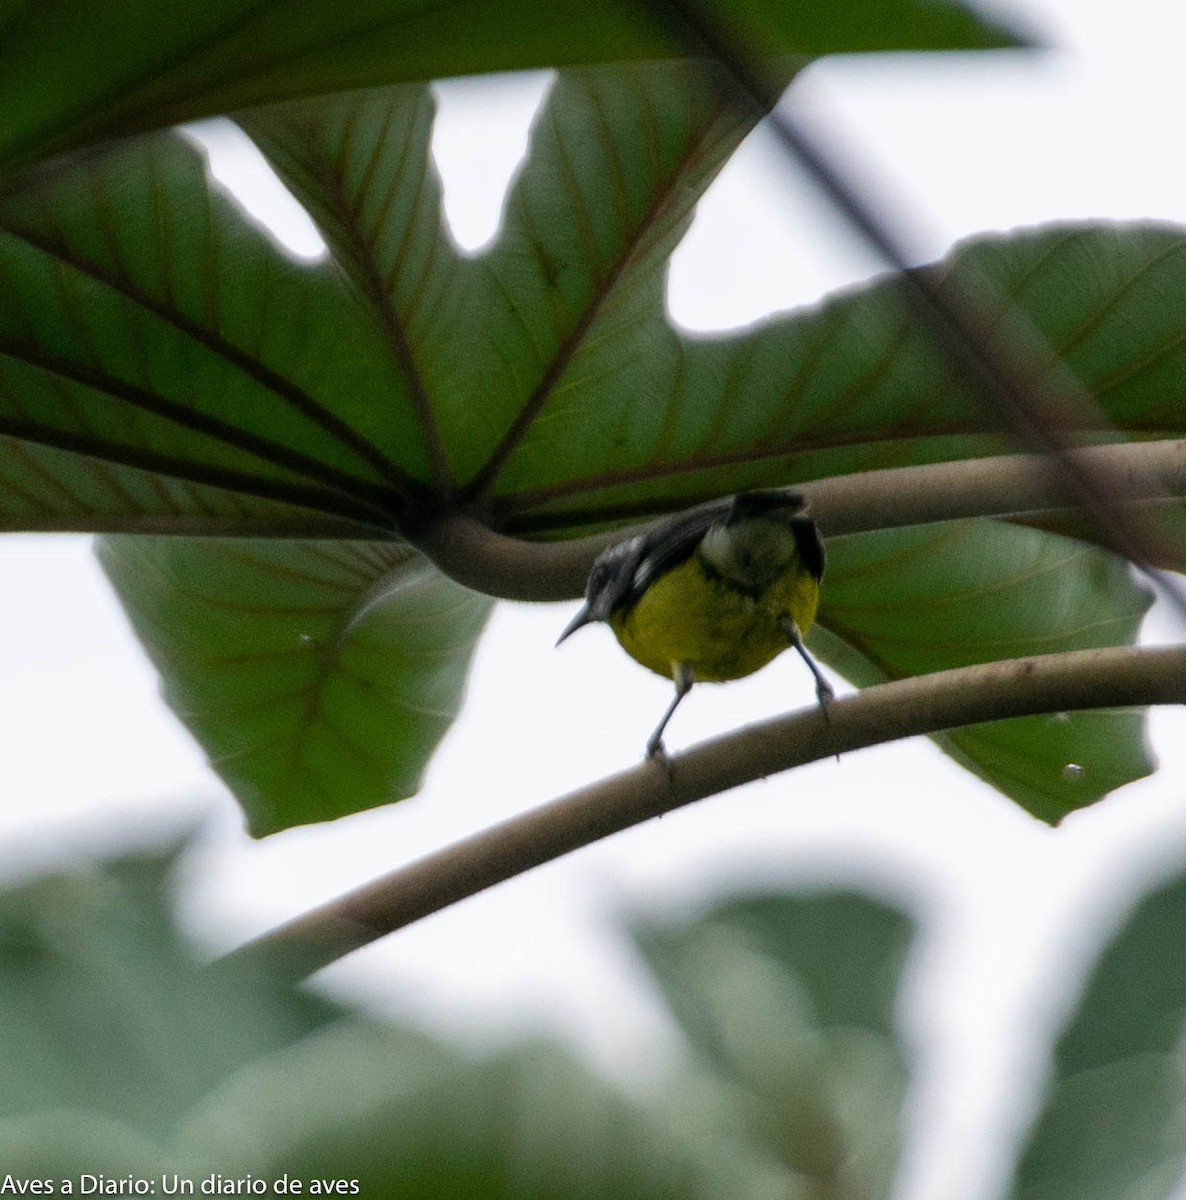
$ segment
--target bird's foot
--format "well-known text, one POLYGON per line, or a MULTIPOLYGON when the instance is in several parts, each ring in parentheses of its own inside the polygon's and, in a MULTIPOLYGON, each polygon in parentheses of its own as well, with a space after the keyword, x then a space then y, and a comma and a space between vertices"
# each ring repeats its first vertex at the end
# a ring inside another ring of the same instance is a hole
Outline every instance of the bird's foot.
POLYGON ((820 676, 817 680, 816 692, 818 705, 826 723, 830 724, 830 715, 829 706, 834 697, 834 690, 827 680, 820 676))
POLYGON ((645 753, 645 762, 657 764, 663 771, 670 782, 673 772, 672 764, 660 737, 653 737, 647 743, 645 753))

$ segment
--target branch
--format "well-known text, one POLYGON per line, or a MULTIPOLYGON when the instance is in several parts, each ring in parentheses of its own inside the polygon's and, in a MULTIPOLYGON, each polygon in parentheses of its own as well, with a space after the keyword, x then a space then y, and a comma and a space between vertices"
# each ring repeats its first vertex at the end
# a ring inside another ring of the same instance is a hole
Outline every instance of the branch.
POLYGON ((1186 702, 1186 647, 1142 648, 1123 647, 1040 656, 975 666, 887 683, 831 702, 825 715, 817 707, 776 718, 703 743, 671 760, 669 772, 655 762, 643 763, 480 832, 362 886, 287 923, 230 953, 222 962, 264 962, 295 981, 400 928, 564 854, 701 799, 790 768, 876 744, 984 721, 1068 710, 1186 702))
MULTIPOLYGON (((806 483, 800 487, 825 536, 829 536, 978 516, 1013 517, 1067 508, 1065 488, 1043 455, 1022 454, 859 473, 806 483)), ((592 560, 607 545, 627 535, 627 530, 556 543, 529 542, 500 535, 472 516, 453 513, 428 526, 416 538, 416 544, 447 575, 466 586, 505 600, 554 601, 581 596, 592 560)), ((1159 440, 1094 446, 1069 452, 1077 470, 1089 473, 1097 490, 1106 490, 1118 506, 1162 501, 1186 496, 1186 440, 1159 440)))

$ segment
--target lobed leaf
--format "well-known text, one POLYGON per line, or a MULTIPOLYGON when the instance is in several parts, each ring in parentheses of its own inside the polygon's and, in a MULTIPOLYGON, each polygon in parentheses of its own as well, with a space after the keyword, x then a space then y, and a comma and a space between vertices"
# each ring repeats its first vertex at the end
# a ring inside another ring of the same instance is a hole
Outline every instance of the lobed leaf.
MULTIPOLYGON (((126 0, 97 6, 72 0, 43 0, 35 5, 10 3, 0 9, 0 104, 6 118, 0 136, 0 170, 83 145, 258 104, 377 85, 475 73, 667 56, 684 50, 665 22, 665 10, 613 0, 554 0, 544 21, 532 0, 351 0, 330 7, 312 0, 280 0, 262 6, 246 0, 209 0, 182 13, 159 0, 126 0)), ((787 7, 772 0, 721 4, 720 18, 737 23, 758 55, 799 57, 833 52, 902 49, 976 49, 1020 44, 1003 26, 947 0, 848 0, 841 6, 818 0, 787 7)))
POLYGON ((690 221, 694 204, 759 114, 734 112, 725 102, 713 74, 699 64, 680 63, 569 72, 559 78, 536 125, 531 156, 509 196, 505 225, 496 245, 482 260, 461 262, 441 230, 439 183, 425 162, 430 110, 419 94, 401 89, 283 106, 244 115, 241 122, 315 219, 404 362, 439 462, 438 476, 478 497, 493 485, 523 439, 556 470, 572 471, 609 432, 620 441, 627 433, 605 425, 578 392, 583 378, 605 378, 618 396, 637 395, 633 371, 665 372, 678 343, 664 316, 662 290, 668 257, 690 221))
MULTIPOLYGON (((1118 558, 1084 543, 987 519, 832 538, 820 621, 827 633, 811 643, 848 678, 860 686, 981 662, 1132 642, 1152 599, 1118 558)), ((1144 738, 1144 715, 1137 711, 1084 710, 998 722, 945 732, 934 739, 942 749, 1044 821, 1053 822, 1154 769, 1144 738)))
POLYGON ((164 682, 165 699, 202 744, 216 769, 245 809, 252 834, 259 836, 301 823, 332 819, 415 793, 427 760, 459 710, 471 655, 492 603, 443 577, 426 560, 402 543, 123 538, 100 541, 100 558, 164 682))
POLYGON ((303 516, 307 534, 330 523, 390 527, 390 515, 416 488, 412 477, 427 471, 423 445, 408 407, 399 402, 405 387, 380 332, 362 315, 330 264, 303 268, 283 255, 224 198, 209 190, 199 156, 179 138, 164 135, 115 148, 103 156, 46 170, 17 194, 0 199, 0 433, 27 444, 30 450, 0 459, 0 522, 19 529, 32 508, 39 523, 79 521, 79 527, 142 526, 146 521, 184 533, 222 512, 225 533, 270 533, 269 519, 289 528, 303 516))

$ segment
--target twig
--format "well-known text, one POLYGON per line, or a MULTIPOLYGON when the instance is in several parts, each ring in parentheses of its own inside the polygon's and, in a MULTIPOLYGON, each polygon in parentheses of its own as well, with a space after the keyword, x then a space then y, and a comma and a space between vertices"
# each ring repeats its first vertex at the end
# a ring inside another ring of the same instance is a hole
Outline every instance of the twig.
POLYGON ((815 707, 758 724, 706 742, 670 760, 670 771, 652 761, 607 778, 457 842, 314 909, 230 953, 222 963, 263 962, 296 981, 375 940, 487 888, 600 839, 693 802, 792 767, 893 740, 991 720, 1067 710, 1186 702, 1186 648, 1137 648, 1125 647, 1040 656, 957 669, 880 685, 830 703, 826 716, 815 707))
MULTIPOLYGON (((826 536, 977 516, 1016 516, 1066 506, 1066 496, 1041 455, 1011 455, 858 473, 804 484, 800 487, 826 536)), ((627 531, 556 543, 529 542, 499 535, 474 518, 458 513, 438 520, 418 537, 417 544, 451 579, 498 598, 535 601, 563 600, 581 595, 593 558, 610 542, 625 536, 627 531)), ((1162 501, 1186 495, 1186 439, 1100 445, 1071 452, 1069 459, 1112 487, 1119 503, 1162 501)))

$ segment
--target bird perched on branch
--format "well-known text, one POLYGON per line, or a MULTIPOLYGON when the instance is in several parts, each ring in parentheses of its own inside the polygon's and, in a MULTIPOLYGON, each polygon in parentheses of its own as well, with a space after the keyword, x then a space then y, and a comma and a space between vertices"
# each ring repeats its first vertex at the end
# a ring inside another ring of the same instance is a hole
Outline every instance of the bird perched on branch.
POLYGON ((700 506, 658 522, 648 530, 607 548, 594 562, 587 583, 585 603, 560 636, 557 646, 584 624, 607 621, 623 648, 638 662, 675 683, 675 696, 646 745, 647 758, 663 756, 662 735, 674 711, 696 681, 719 682, 745 677, 761 668, 783 651, 793 646, 814 675, 818 700, 822 708, 834 693, 802 641, 815 617, 826 555, 815 522, 805 515, 802 495, 789 490, 752 491, 700 506))

